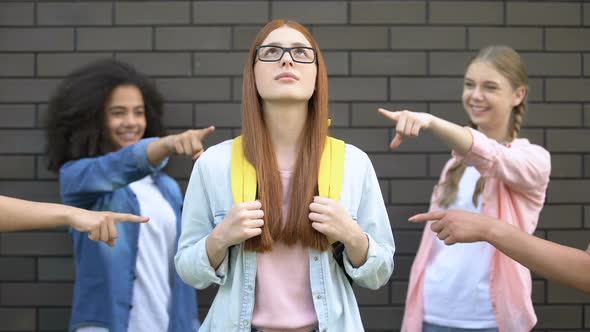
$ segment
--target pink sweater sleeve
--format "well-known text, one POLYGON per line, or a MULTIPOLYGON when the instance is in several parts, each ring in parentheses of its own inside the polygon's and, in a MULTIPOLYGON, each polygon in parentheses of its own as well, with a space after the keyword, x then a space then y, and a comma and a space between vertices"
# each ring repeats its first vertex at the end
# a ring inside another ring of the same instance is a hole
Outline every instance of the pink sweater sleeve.
POLYGON ((455 150, 452 154, 459 159, 463 158, 466 165, 476 167, 483 176, 497 178, 516 191, 523 192, 531 190, 540 189, 544 190, 548 184, 551 168, 551 162, 549 152, 540 146, 532 144, 527 139, 518 139, 507 145, 503 145, 494 140, 489 138, 482 133, 471 128, 468 128, 473 136, 473 143, 470 149, 464 156, 460 156, 455 150))

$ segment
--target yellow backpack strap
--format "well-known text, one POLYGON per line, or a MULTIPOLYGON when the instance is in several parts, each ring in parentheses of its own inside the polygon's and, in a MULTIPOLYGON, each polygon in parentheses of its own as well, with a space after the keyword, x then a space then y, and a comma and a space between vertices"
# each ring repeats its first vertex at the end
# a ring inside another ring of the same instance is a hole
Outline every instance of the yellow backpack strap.
POLYGON ((344 173, 345 142, 332 137, 328 137, 326 141, 326 145, 321 157, 318 181, 319 196, 327 197, 339 202, 342 188, 344 173))
POLYGON ((242 136, 238 136, 232 143, 231 168, 231 186, 234 203, 236 204, 249 201, 254 201, 256 197, 257 184, 256 171, 254 167, 245 157, 244 153, 242 136))

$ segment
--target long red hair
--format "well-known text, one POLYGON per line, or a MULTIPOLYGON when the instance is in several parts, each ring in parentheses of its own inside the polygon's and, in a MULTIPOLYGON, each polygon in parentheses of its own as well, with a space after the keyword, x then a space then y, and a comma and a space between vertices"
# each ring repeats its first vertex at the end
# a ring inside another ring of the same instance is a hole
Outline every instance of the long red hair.
POLYGON ((296 22, 284 20, 273 20, 264 26, 257 35, 249 50, 248 59, 243 70, 242 103, 242 132, 245 157, 254 165, 257 172, 258 196, 265 214, 262 234, 246 241, 245 249, 261 252, 270 250, 274 241, 279 241, 291 245, 299 241, 305 246, 325 251, 329 245, 326 236, 313 229, 309 217, 309 205, 313 200, 313 196, 317 193, 319 164, 328 133, 328 80, 325 62, 316 42, 306 28, 296 22), (303 34, 317 52, 317 75, 314 92, 308 103, 308 114, 292 179, 289 207, 289 213, 285 222, 283 222, 282 207, 282 186, 275 154, 268 129, 263 116, 261 96, 257 92, 253 67, 256 61, 256 47, 260 45, 271 32, 283 26, 287 26, 296 30, 303 34))

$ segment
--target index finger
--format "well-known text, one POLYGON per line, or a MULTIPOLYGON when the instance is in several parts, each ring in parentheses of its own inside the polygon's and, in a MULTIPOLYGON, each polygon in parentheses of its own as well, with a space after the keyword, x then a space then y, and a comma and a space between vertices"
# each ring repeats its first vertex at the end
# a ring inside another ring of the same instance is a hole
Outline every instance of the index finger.
POLYGON ((397 122, 399 117, 399 112, 391 111, 386 110, 382 108, 379 108, 378 111, 379 113, 388 118, 392 120, 397 122))
POLYGON ((115 213, 112 215, 114 223, 125 222, 130 222, 143 223, 148 221, 149 217, 142 216, 138 216, 133 214, 123 213, 115 213))
POLYGON ((446 215, 446 211, 435 211, 431 212, 414 215, 408 219, 411 222, 423 222, 437 220, 443 219, 442 218, 446 215))
POLYGON ((209 126, 209 127, 197 130, 198 135, 201 140, 205 138, 215 131, 215 127, 213 126, 209 126))

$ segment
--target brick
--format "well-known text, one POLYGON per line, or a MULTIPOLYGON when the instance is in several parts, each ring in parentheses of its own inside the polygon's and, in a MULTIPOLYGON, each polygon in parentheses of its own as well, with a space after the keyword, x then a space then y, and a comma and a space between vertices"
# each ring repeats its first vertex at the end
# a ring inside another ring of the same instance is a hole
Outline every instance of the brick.
POLYGON ((192 159, 185 156, 171 156, 171 157, 165 171, 168 174, 176 179, 180 179, 189 180, 193 166, 193 162, 192 159))
POLYGON ((350 74, 349 69, 349 57, 348 53, 344 52, 338 52, 328 51, 322 53, 324 57, 327 70, 329 77, 333 75, 346 75, 350 74))
POLYGON ((35 174, 35 161, 34 157, 30 156, 0 156, 0 179, 32 179, 35 174))
POLYGON ((590 129, 547 129, 547 137, 548 143, 547 148, 552 152, 590 152, 590 146, 588 143, 590 140, 590 129))
POLYGON ((186 24, 190 23, 190 3, 187 1, 167 1, 163 2, 115 2, 115 23, 119 25, 135 25, 158 24, 186 24))
POLYGON ((548 188, 547 198, 547 202, 550 203, 590 203, 590 180, 568 180, 553 180, 548 188))
POLYGON ((394 122, 389 120, 379 113, 378 112, 378 108, 383 108, 390 111, 394 111, 407 109, 418 112, 426 112, 428 106, 424 103, 411 103, 406 104, 400 103, 352 103, 352 126, 375 127, 385 127, 392 128, 396 125, 394 122))
POLYGON ((192 72, 191 56, 190 53, 170 53, 120 53, 116 55, 116 58, 120 60, 131 64, 140 71, 145 74, 151 76, 191 76, 192 72))
POLYGON ((585 304, 590 303, 590 295, 586 294, 568 286, 565 286, 556 282, 548 281, 547 285, 547 303, 552 304, 572 304, 576 303, 581 304, 585 304))
POLYGON ((387 284, 377 290, 372 290, 365 288, 357 286, 353 287, 354 292, 357 302, 360 306, 365 305, 389 305, 389 298, 390 288, 388 284, 387 284))
POLYGON ((379 49, 386 49, 389 47, 388 32, 387 28, 376 26, 347 26, 341 27, 321 26, 313 28, 313 34, 319 45, 320 49, 325 50, 331 49, 344 50, 379 49))
MULTIPOLYGON (((396 204, 427 204, 430 200, 433 188, 436 183, 436 180, 392 180, 390 183, 391 203, 396 204), (411 191, 407 190, 412 187, 411 191)), ((396 237, 396 242, 397 240, 399 237, 396 237)))
POLYGON ((0 257, 0 281, 31 281, 35 279, 35 258, 19 257, 0 257))
POLYGON ((329 79, 329 99, 333 101, 380 101, 387 100, 387 80, 384 78, 373 78, 351 77, 342 78, 340 77, 334 77, 329 79))
POLYGON ((385 307, 360 307, 361 318, 363 322, 364 328, 369 329, 387 330, 391 331, 392 329, 400 327, 403 314, 403 308, 397 307, 392 307, 389 306, 385 307))
POLYGON ((546 145, 544 137, 544 131, 541 129, 531 129, 523 128, 519 134, 519 137, 528 139, 531 143, 542 146, 542 147, 546 147, 546 145))
POLYGON ((69 28, 45 28, 41 29, 29 28, 0 28, 0 52, 9 51, 70 51, 74 49, 74 30, 69 28))
POLYGON ((580 155, 560 154, 552 154, 551 159, 551 163, 552 167, 551 172, 551 178, 573 178, 582 176, 582 158, 580 155))
POLYGON ((57 174, 47 169, 48 162, 45 156, 36 156, 36 177, 37 179, 48 180, 57 180, 58 178, 57 174))
POLYGON ((440 178, 442 171, 444 167, 451 157, 451 155, 450 150, 448 153, 442 154, 429 154, 429 176, 438 179, 440 178))
POLYGON ((539 218, 538 229, 563 229, 578 228, 582 227, 582 208, 578 205, 545 205, 542 210, 539 218))
POLYGON ((545 281, 543 280, 533 280, 532 285, 532 292, 531 299, 532 297, 533 304, 541 304, 545 303, 546 299, 545 285, 545 281))
POLYGON ((584 327, 586 328, 590 327, 590 306, 585 306, 584 309, 584 319, 585 323, 584 327))
POLYGON ((588 104, 584 106, 584 126, 586 127, 590 127, 590 104, 588 104))
POLYGON ((350 19, 352 24, 421 24, 426 22, 426 3, 423 1, 352 1, 350 6, 350 19))
POLYGON ((0 102, 47 102, 49 98, 50 93, 52 93, 58 82, 58 80, 48 79, 0 79, 0 102))
POLYGON ((590 29, 586 28, 547 28, 545 34, 545 41, 546 49, 552 51, 590 51, 590 29))
POLYGON ((476 54, 476 52, 430 52, 428 58, 429 63, 428 67, 431 75, 458 75, 463 76, 471 60, 476 54))
MULTIPOLYGON (((460 103, 430 103, 430 113, 438 117, 443 119, 457 124, 463 126, 469 125, 469 118, 462 104, 460 103)), ((458 101, 461 97, 460 95, 457 97, 458 101)))
MULTIPOLYGON (((590 25, 590 4, 584 3, 583 6, 583 16, 584 16, 583 20, 583 24, 587 26, 588 25, 590 25)), ((590 322, 589 320, 588 322, 590 322)))
POLYGON ((582 72, 582 59, 580 54, 562 53, 523 53, 521 55, 523 60, 527 66, 529 76, 579 76, 582 72))
POLYGON ((17 127, 22 128, 33 127, 35 123, 35 109, 34 105, 26 104, 0 104, 0 118, 3 120, 0 123, 0 128, 13 128, 17 127))
POLYGON ((53 231, 51 232, 26 232, 6 233, 0 234, 0 248, 2 255, 36 255, 40 256, 55 255, 71 255, 72 249, 70 238, 67 232, 59 231, 61 232, 53 231))
POLYGON ((581 230, 552 230, 548 231, 548 240, 564 245, 576 248, 582 250, 586 250, 590 241, 590 230, 581 230))
POLYGON ((390 100, 411 101, 455 101, 461 98, 463 78, 390 78, 390 100))
POLYGON ((36 323, 36 310, 32 308, 0 308, 0 320, 2 323, 0 326, 0 331, 31 331, 35 329, 36 323))
POLYGON ((230 48, 230 29, 225 27, 157 27, 155 34, 155 46, 157 50, 225 50, 230 48))
POLYGON ((256 36, 262 27, 260 26, 240 26, 232 28, 232 43, 231 48, 237 50, 248 50, 255 39, 256 36))
MULTIPOLYGON (((426 175, 426 155, 396 154, 389 154, 376 154, 370 156, 375 170, 379 177, 392 178, 417 177, 422 177, 426 175)), ((388 146, 384 142, 379 145, 388 146)))
POLYGON ((167 127, 185 127, 191 128, 194 126, 193 121, 193 105, 188 103, 169 103, 164 105, 163 123, 167 127))
POLYGON ((64 331, 68 330, 69 326, 70 314, 71 310, 68 308, 39 308, 39 326, 42 331, 64 331))
POLYGON ((0 77, 5 76, 34 76, 34 54, 0 54, 0 77))
POLYGON ((543 83, 544 80, 539 78, 529 78, 529 89, 527 97, 527 102, 536 102, 545 101, 546 92, 545 94, 544 91, 545 91, 543 83))
POLYGON ((574 102, 579 101, 581 102, 586 101, 586 102, 590 101, 590 96, 587 91, 590 91, 590 79, 572 78, 571 79, 565 78, 546 79, 546 101, 559 101, 574 102))
POLYGON ((229 98, 230 87, 229 85, 230 81, 228 79, 220 78, 168 78, 166 79, 157 79, 156 82, 157 86, 165 97, 166 101, 171 102, 218 100, 225 100, 229 98))
POLYGON ((24 3, 18 3, 4 2, 0 4, 0 26, 19 26, 34 25, 34 3, 30 2, 24 3))
MULTIPOLYGON (((426 152, 430 153, 435 152, 449 152, 449 149, 444 142, 429 132, 425 131, 420 133, 419 137, 411 137, 404 139, 401 145, 397 147, 394 151, 402 153, 409 152, 415 153, 418 152, 426 152)), ((395 129, 390 129, 389 143, 394 138, 395 134, 395 129)))
POLYGON ((69 257, 67 258, 38 258, 38 264, 37 275, 39 281, 75 281, 75 271, 73 258, 69 257))
POLYGON ((226 53, 224 52, 204 52, 202 53, 195 53, 193 56, 194 70, 194 74, 199 76, 214 75, 242 75, 244 67, 249 55, 245 52, 226 53))
POLYGON ((400 53, 396 52, 353 52, 351 56, 351 62, 352 74, 357 75, 425 75, 427 66, 426 59, 426 54, 422 52, 404 52, 400 53))
POLYGON ((584 54, 583 58, 584 70, 583 76, 590 76, 590 54, 584 54))
POLYGON ((387 151, 387 145, 388 131, 385 129, 345 129, 335 128, 330 131, 332 136, 343 140, 347 143, 354 145, 362 150, 366 152, 380 152, 387 151))
POLYGON ((379 184, 383 199, 385 203, 389 202, 390 201, 389 188, 389 182, 385 180, 379 180, 379 184))
POLYGON ((494 25, 503 24, 503 11, 504 7, 502 3, 485 1, 441 1, 430 3, 429 12, 429 22, 435 24, 458 24, 481 25, 494 25))
POLYGON ((100 53, 42 53, 37 55, 37 74, 40 76, 64 76, 85 65, 96 61, 100 59, 108 58, 112 58, 112 53, 100 53))
POLYGON ((422 230, 425 224, 419 223, 413 223, 408 221, 408 218, 412 216, 420 213, 424 213, 428 211, 428 207, 427 203, 422 205, 393 205, 387 206, 388 213, 390 222, 393 230, 395 231, 402 230, 422 230))
POLYGON ((12 283, 10 284, 4 284, 0 285, 0 297, 2 305, 19 306, 65 306, 71 304, 73 289, 72 284, 56 283, 12 283))
POLYGON ((197 127, 202 127, 212 125, 219 127, 241 127, 241 104, 235 103, 210 103, 206 104, 195 104, 195 122, 197 127))
POLYGON ((313 4, 307 2, 293 1, 278 1, 272 2, 271 9, 271 15, 272 19, 283 19, 294 20, 301 24, 347 24, 347 13, 348 9, 347 2, 343 1, 314 1, 313 4))
POLYGON ((232 85, 231 89, 232 101, 241 101, 242 91, 243 80, 242 77, 238 77, 240 78, 232 78, 232 85))
MULTIPOLYGON (((412 253, 412 255, 400 254, 396 251, 394 262, 394 271, 392 276, 392 280, 399 280, 408 281, 410 275, 411 267, 413 263, 415 253, 412 253)), ((397 241, 399 234, 394 229, 394 237, 397 241)))
POLYGON ((573 306, 559 305, 535 305, 535 310, 538 320, 536 328, 574 328, 582 326, 582 310, 575 310, 573 306))
POLYGON ((77 39, 77 46, 78 50, 92 51, 101 50, 151 50, 153 46, 152 43, 152 29, 144 27, 110 27, 106 28, 78 28, 77 39))
POLYGON ((22 181, 16 181, 12 180, 10 181, 0 181, 0 192, 4 195, 29 200, 47 202, 56 203, 60 202, 59 189, 57 182, 44 182, 22 181))
POLYGON ((331 120, 331 128, 340 127, 349 127, 350 119, 350 115, 349 104, 345 103, 329 103, 329 116, 331 120))
POLYGON ((391 281, 390 283, 391 295, 391 303, 394 304, 401 305, 405 304, 405 302, 407 294, 408 284, 407 282, 397 281, 391 281))
POLYGON ((390 27, 391 37, 391 48, 396 49, 438 50, 445 49, 464 49, 466 46, 466 29, 462 27, 390 27))
POLYGON ((543 30, 539 28, 485 27, 473 27, 468 29, 469 39, 468 45, 469 49, 479 49, 492 44, 505 44, 519 50, 539 50, 543 49, 543 30))
POLYGON ((590 155, 585 155, 584 158, 584 177, 590 177, 590 155))
POLYGON ((581 105, 577 104, 540 103, 532 103, 527 105, 527 109, 525 112, 523 125, 526 127, 579 127, 582 123, 582 110, 581 105))
POLYGON ((576 3, 560 2, 551 2, 547 3, 535 2, 511 2, 506 5, 506 20, 508 25, 541 25, 545 26, 556 25, 580 25, 582 21, 582 15, 580 11, 580 4, 576 3))
POLYGON ((269 12, 269 3, 266 1, 197 1, 193 3, 193 23, 200 24, 241 24, 264 23, 268 22, 269 12))
POLYGON ((82 25, 86 26, 97 25, 111 25, 113 20, 112 17, 112 3, 86 2, 66 2, 64 3, 38 3, 37 8, 37 24, 43 25, 77 26, 82 25))
POLYGON ((45 133, 40 130, 0 130, 0 153, 42 153, 44 149, 45 133))

